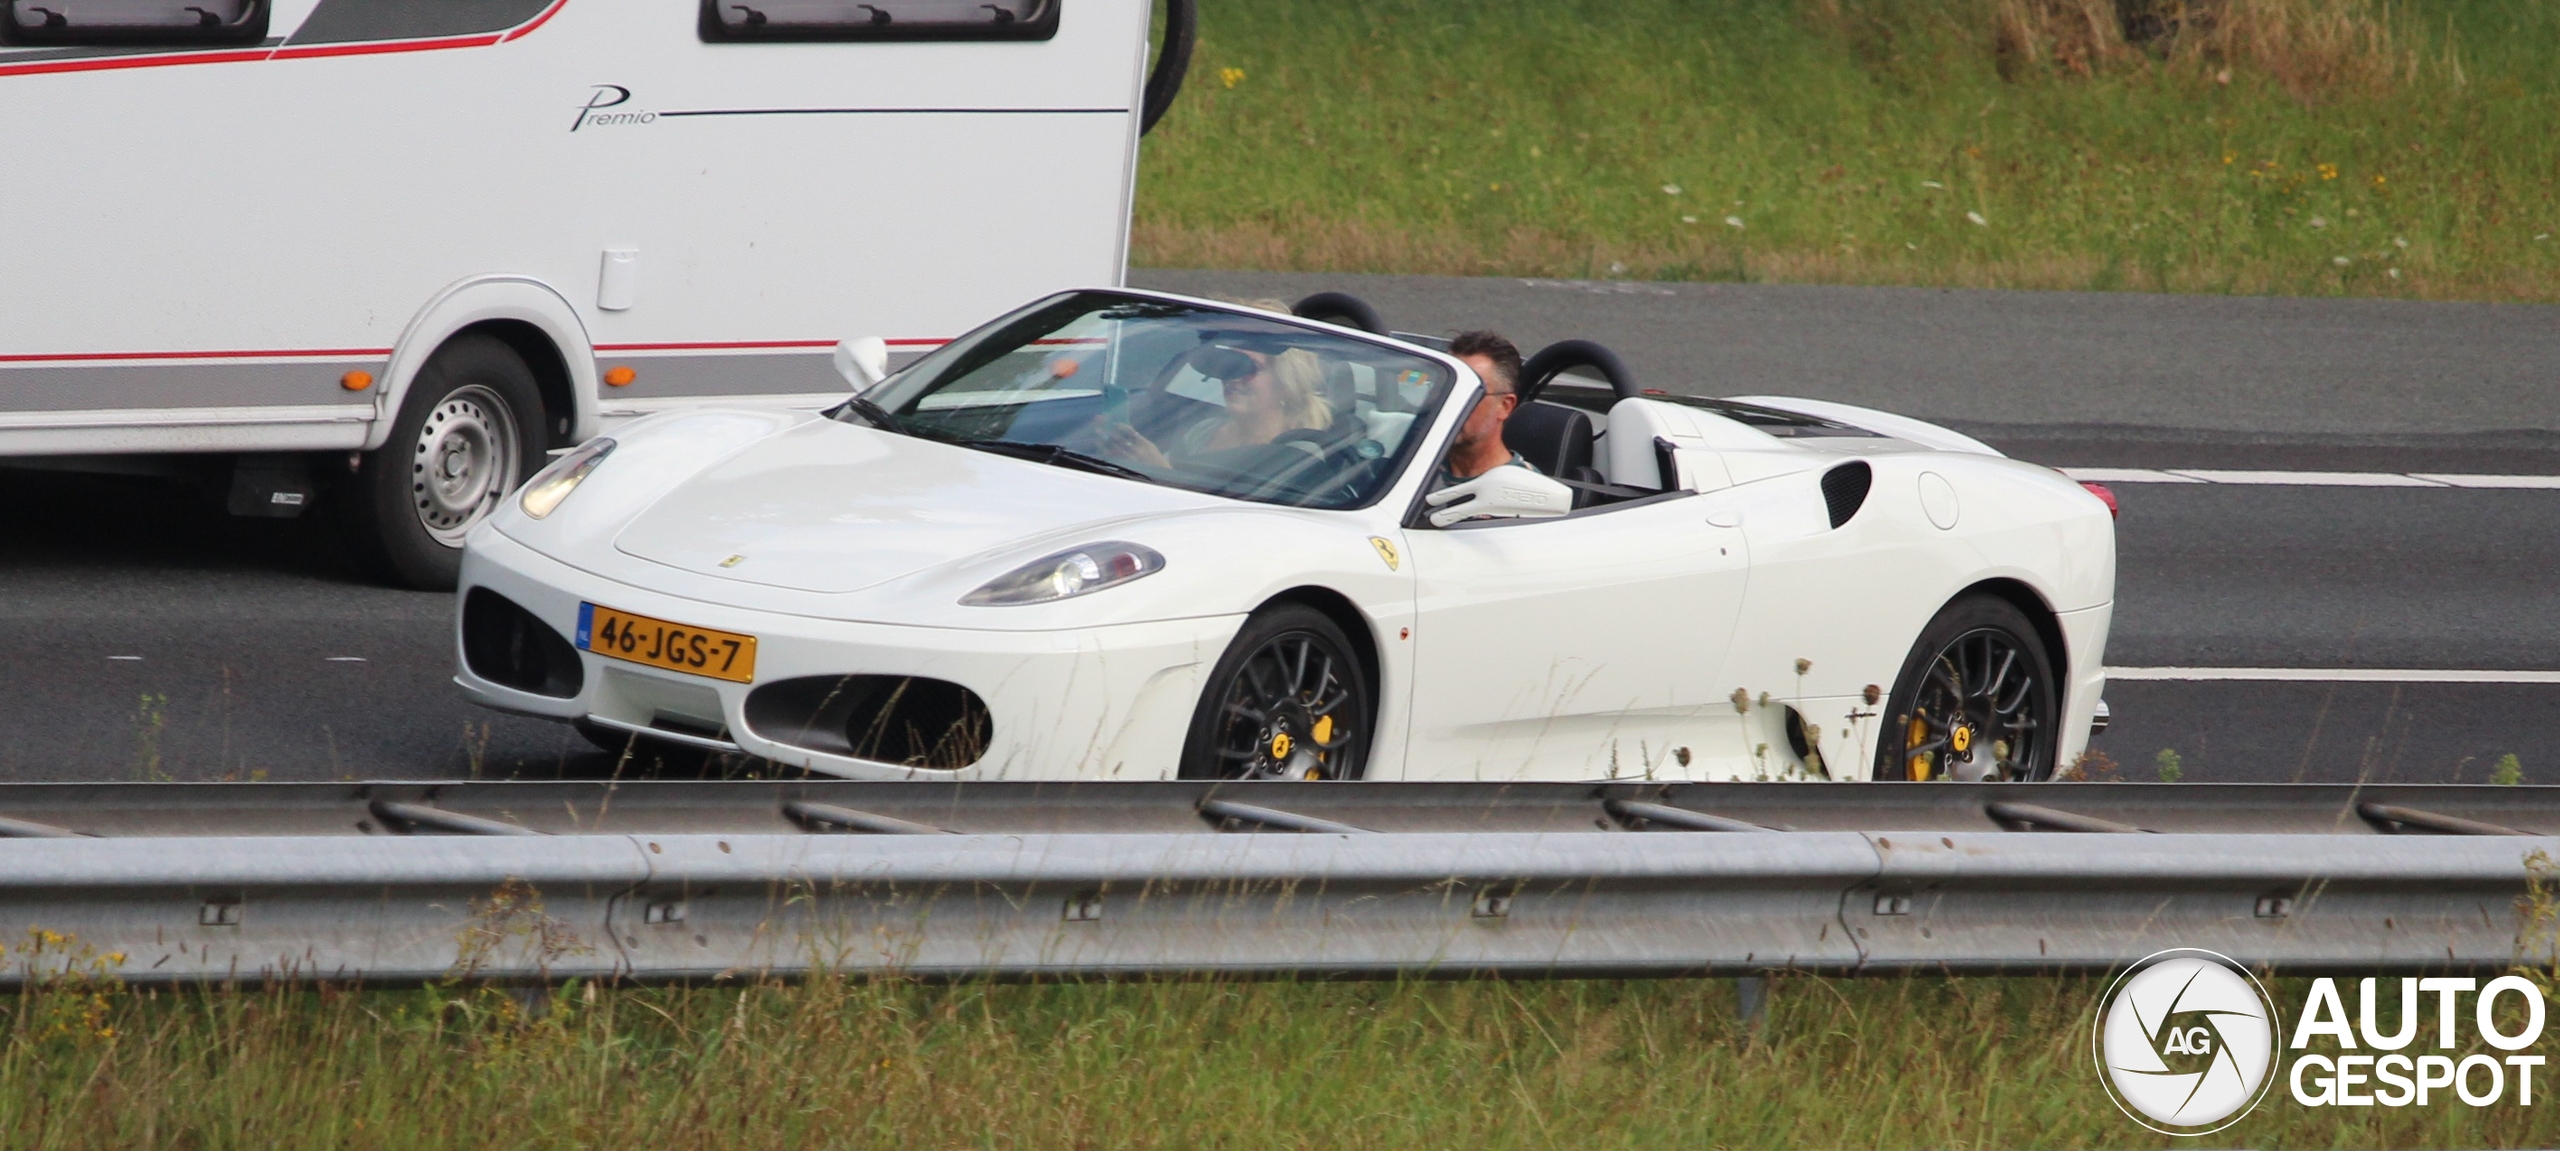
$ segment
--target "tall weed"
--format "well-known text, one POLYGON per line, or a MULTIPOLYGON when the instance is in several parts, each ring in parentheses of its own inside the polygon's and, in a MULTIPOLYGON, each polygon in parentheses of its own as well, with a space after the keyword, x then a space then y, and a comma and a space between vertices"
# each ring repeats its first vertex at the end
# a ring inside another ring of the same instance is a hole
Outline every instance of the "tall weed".
MULTIPOLYGON (((2089 978, 1774 978, 1766 1022, 1745 1025, 1730 980, 1395 983, 1195 981, 933 986, 892 979, 656 987, 562 986, 545 1000, 460 981, 404 991, 297 987, 141 992, 86 977, 52 981, 0 1002, 0 1147, 1061 1147, 1156 1148, 1322 1146, 1353 1148, 2157 1146, 2107 1101, 2090 1060, 2089 1022, 2104 981, 2089 978)), ((2560 1132, 2552 1107, 2298 1108, 2282 1090, 2223 1138, 2243 1147, 2548 1145, 2560 1132)))

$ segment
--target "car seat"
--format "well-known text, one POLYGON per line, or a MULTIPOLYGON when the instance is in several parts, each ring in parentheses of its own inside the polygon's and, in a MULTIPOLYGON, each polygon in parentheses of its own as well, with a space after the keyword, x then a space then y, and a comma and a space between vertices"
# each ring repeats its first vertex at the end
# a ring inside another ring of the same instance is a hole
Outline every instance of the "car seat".
POLYGON ((1570 406, 1542 401, 1532 401, 1517 407, 1506 421, 1503 434, 1504 443, 1549 477, 1584 483, 1600 483, 1604 479, 1593 465, 1595 433, 1589 414, 1570 406))

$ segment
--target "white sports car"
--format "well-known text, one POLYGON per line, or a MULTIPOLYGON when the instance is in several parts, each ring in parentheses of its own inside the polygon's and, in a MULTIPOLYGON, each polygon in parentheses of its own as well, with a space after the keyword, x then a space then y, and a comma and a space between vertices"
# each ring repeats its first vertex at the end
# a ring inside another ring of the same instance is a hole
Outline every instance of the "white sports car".
POLYGON ((1529 461, 1450 487, 1440 463, 1484 387, 1467 365, 1417 340, 1154 292, 1095 288, 1038 300, 885 377, 878 341, 848 341, 838 365, 867 390, 825 415, 695 409, 641 420, 556 461, 470 536, 461 579, 459 685, 482 705, 573 722, 607 743, 640 737, 745 753, 819 773, 862 778, 1055 779, 1250 778, 1420 780, 2047 778, 2082 752, 2100 704, 2114 574, 2112 509, 2085 486, 1935 425, 1845 405, 1775 398, 1693 399, 1640 391, 1608 351, 1577 340, 1531 358, 1504 439, 1529 461), (1600 374, 1609 386, 1554 381, 1567 367, 1600 374))

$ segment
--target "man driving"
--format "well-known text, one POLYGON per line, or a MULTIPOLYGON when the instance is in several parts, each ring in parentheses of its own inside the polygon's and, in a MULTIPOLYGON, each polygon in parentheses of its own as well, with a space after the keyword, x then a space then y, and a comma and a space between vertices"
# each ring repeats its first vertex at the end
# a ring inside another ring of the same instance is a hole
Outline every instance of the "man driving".
POLYGON ((1476 478, 1498 467, 1515 466, 1537 470, 1503 441, 1505 423, 1518 405, 1517 389, 1523 362, 1517 347, 1501 335, 1484 329, 1461 332, 1450 340, 1447 353, 1470 366, 1482 382, 1484 393, 1462 422, 1435 479, 1433 491, 1476 478))
POLYGON ((1433 526, 1446 527, 1467 521, 1492 518, 1564 516, 1569 510, 1572 496, 1504 442, 1504 427, 1517 406, 1522 360, 1515 346, 1497 333, 1474 329, 1452 338, 1447 352, 1474 370, 1485 389, 1460 425, 1424 499, 1434 510, 1426 517, 1433 526))

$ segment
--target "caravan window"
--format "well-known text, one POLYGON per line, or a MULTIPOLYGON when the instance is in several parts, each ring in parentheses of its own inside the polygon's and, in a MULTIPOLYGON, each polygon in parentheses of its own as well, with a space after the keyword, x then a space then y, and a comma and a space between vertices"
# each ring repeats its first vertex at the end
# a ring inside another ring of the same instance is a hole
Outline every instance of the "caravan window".
POLYGON ((255 43, 265 37, 268 23, 267 0, 0 0, 0 42, 18 45, 95 45, 180 46, 203 44, 255 43))
POLYGON ((736 0, 703 0, 699 24, 701 37, 707 41, 846 40, 964 41, 969 40, 1050 40, 1056 33, 1060 0, 736 0))

